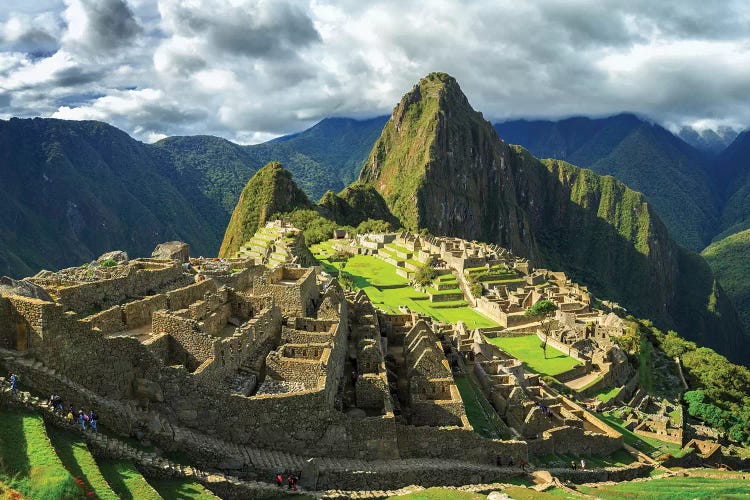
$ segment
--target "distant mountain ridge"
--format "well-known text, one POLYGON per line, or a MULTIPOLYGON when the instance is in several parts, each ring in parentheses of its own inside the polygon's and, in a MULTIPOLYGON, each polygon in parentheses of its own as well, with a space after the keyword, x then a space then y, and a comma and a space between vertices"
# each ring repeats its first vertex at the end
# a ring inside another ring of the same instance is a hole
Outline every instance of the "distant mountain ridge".
POLYGON ((675 240, 688 248, 699 251, 709 243, 715 234, 719 219, 721 201, 715 187, 705 155, 660 126, 646 121, 632 114, 625 113, 606 118, 595 119, 578 117, 557 121, 538 121, 516 120, 494 124, 498 134, 510 143, 524 146, 538 157, 564 160, 604 175, 612 175, 637 191, 642 192, 657 210, 675 240))
POLYGON ((704 129, 697 129, 687 126, 683 126, 677 134, 677 136, 698 150, 714 155, 718 154, 731 144, 740 132, 730 127, 724 126, 719 127, 715 130, 710 128, 704 129))

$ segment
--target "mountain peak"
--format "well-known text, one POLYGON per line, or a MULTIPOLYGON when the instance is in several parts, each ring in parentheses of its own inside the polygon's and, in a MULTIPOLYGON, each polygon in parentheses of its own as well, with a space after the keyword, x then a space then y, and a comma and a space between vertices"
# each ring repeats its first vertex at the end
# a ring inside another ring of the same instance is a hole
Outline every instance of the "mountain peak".
POLYGON ((274 214, 281 212, 286 212, 299 208, 309 208, 313 206, 305 194, 297 186, 292 179, 292 175, 284 169, 281 163, 272 161, 256 172, 247 183, 241 194, 228 225, 219 253, 220 257, 229 257, 235 254, 243 243, 249 240, 262 225, 274 214))

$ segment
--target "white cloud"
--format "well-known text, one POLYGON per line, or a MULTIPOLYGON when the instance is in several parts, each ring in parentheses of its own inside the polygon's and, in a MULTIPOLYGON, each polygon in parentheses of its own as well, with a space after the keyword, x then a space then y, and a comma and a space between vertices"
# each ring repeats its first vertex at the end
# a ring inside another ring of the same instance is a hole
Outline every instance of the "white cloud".
POLYGON ((474 2, 466 0, 405 1, 315 0, 45 0, 39 3, 10 0, 0 16, 0 115, 33 115, 93 118, 111 122, 142 139, 151 141, 165 134, 215 134, 246 143, 301 129, 326 116, 368 116, 387 113, 420 77, 432 71, 447 71, 456 77, 472 103, 489 118, 558 117, 580 114, 604 115, 630 110, 673 126, 691 122, 750 126, 750 102, 746 98, 750 82, 750 7, 745 2, 568 0, 474 2))

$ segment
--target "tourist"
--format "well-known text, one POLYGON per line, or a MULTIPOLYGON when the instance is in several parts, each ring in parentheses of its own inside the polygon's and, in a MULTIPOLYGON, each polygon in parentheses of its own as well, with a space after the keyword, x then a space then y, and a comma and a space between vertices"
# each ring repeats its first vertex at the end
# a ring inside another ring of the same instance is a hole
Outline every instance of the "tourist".
POLYGON ((283 487, 283 477, 281 473, 277 473, 276 476, 276 482, 278 487, 281 488, 283 487))
POLYGON ((67 420, 69 424, 73 424, 74 422, 74 415, 72 411, 69 411, 66 417, 67 420))
POLYGON ((292 475, 290 474, 287 479, 287 481, 288 489, 292 489, 294 485, 294 479, 292 475))
POLYGON ((79 410, 78 417, 79 424, 80 424, 83 431, 87 430, 86 429, 86 418, 87 418, 84 413, 83 410, 79 410))
POLYGON ((520 462, 520 466, 521 470, 525 472, 526 462, 522 459, 520 462))
POLYGON ((571 468, 574 470, 576 470, 576 463, 573 459, 571 462, 571 468))
POLYGON ((580 462, 580 466, 581 470, 585 470, 586 467, 586 463, 584 459, 582 458, 580 462))
POLYGON ((11 389, 14 394, 18 393, 17 392, 17 385, 18 379, 17 375, 13 374, 12 373, 10 379, 11 389))
POLYGON ((92 410, 90 411, 89 418, 89 422, 91 429, 95 432, 97 432, 98 419, 98 415, 92 410))

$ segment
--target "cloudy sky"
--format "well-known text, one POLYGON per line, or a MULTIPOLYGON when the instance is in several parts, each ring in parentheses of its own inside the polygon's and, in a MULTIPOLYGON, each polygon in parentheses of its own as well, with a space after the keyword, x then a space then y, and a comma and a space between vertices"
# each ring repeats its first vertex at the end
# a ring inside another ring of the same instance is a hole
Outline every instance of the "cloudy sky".
POLYGON ((243 143, 259 142, 281 134, 298 131, 327 116, 368 117, 387 113, 420 77, 432 71, 446 71, 456 77, 475 108, 492 120, 522 117, 556 118, 579 114, 602 116, 628 110, 672 127, 684 125, 749 127, 750 119, 750 3, 697 0, 559 1, 359 0, 3 0, 0 15, 0 118, 37 116, 105 120, 148 142, 169 135, 215 134, 243 143))

